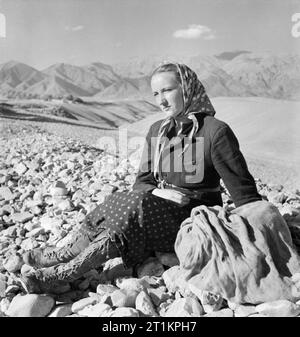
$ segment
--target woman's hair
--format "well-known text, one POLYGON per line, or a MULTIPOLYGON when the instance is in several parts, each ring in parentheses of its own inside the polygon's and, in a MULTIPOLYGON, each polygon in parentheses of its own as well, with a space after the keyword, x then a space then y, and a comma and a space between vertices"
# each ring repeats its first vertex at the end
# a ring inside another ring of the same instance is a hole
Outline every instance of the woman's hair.
POLYGON ((175 73, 177 81, 181 84, 182 84, 181 76, 178 67, 177 68, 176 64, 170 63, 166 63, 159 66, 155 69, 154 70, 151 75, 151 79, 155 74, 167 72, 171 72, 175 73))

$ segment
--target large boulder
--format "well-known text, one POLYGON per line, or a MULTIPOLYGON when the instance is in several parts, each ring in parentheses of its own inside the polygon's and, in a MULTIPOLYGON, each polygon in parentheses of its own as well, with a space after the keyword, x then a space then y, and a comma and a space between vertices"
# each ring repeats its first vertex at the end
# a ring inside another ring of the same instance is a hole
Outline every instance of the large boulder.
POLYGON ((11 317, 43 317, 47 316, 55 305, 55 300, 51 297, 46 295, 29 294, 25 295, 18 295, 14 297, 10 305, 6 314, 11 317))

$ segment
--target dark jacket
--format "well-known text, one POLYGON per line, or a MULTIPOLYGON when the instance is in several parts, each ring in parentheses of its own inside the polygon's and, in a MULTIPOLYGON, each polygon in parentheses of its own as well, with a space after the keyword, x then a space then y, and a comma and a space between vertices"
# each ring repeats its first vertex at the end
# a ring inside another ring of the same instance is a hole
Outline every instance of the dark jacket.
MULTIPOLYGON (((220 179, 221 177, 230 194, 236 207, 238 207, 252 201, 261 200, 262 198, 258 193, 254 179, 248 170, 247 164, 240 150, 238 141, 232 130, 226 123, 208 115, 198 113, 197 117, 199 125, 199 129, 193 140, 193 145, 189 147, 187 152, 180 156, 182 148, 182 140, 177 138, 172 145, 166 147, 162 157, 161 165, 163 174, 163 179, 168 183, 187 189, 202 191, 200 199, 193 201, 196 205, 204 204, 208 206, 218 205, 222 205, 221 192, 213 192, 209 190, 220 188, 220 179), (182 162, 182 166, 177 169, 174 163, 182 162)), ((159 120, 151 126, 147 135, 142 157, 139 171, 132 189, 138 191, 151 191, 157 187, 157 182, 154 178, 153 171, 153 159, 156 141, 152 142, 157 137, 159 128, 162 120, 159 120)))

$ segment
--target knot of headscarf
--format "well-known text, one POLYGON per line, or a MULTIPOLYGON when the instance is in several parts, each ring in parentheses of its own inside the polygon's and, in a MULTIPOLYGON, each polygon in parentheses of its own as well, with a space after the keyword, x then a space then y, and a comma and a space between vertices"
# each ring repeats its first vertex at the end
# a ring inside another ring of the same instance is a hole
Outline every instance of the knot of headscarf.
MULTIPOLYGON (((175 130, 175 136, 182 138, 188 132, 187 136, 190 142, 197 132, 199 127, 197 118, 196 118, 195 114, 202 113, 214 116, 215 115, 215 111, 207 95, 204 87, 198 78, 195 72, 193 71, 187 66, 183 64, 174 63, 177 67, 181 80, 181 84, 183 95, 183 99, 184 107, 182 112, 178 115, 174 117, 169 115, 161 124, 158 133, 158 138, 154 156, 154 176, 157 181, 161 181, 161 172, 159 166, 160 159, 166 143, 166 136, 170 131, 175 130)), ((189 145, 188 141, 181 154, 183 154, 189 145)))

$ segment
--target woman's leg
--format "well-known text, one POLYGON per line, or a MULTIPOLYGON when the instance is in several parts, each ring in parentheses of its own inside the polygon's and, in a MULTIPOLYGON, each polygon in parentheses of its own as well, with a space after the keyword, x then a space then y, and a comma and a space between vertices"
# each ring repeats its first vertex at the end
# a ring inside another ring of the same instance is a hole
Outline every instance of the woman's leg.
POLYGON ((70 240, 68 244, 62 247, 53 247, 37 248, 24 253, 23 258, 24 262, 29 265, 34 267, 41 268, 53 266, 60 263, 65 263, 71 260, 85 249, 90 244, 90 240, 88 236, 84 235, 79 231, 74 231, 69 235, 71 236, 70 240))
POLYGON ((29 274, 23 276, 21 280, 28 293, 34 293, 55 292, 55 289, 57 281, 73 281, 81 277, 85 273, 92 269, 99 268, 106 260, 121 256, 120 255, 120 251, 116 242, 111 240, 110 235, 103 235, 100 240, 92 243, 82 252, 74 258, 68 262, 42 269, 37 270, 29 274))
POLYGON ((98 221, 91 221, 95 213, 102 213, 101 204, 96 209, 87 215, 83 222, 77 225, 74 229, 69 235, 70 237, 69 242, 65 246, 61 247, 53 247, 39 248, 28 251, 23 254, 23 259, 25 263, 29 265, 34 267, 41 268, 53 266, 60 263, 65 263, 71 260, 83 251, 103 229, 99 225, 105 218, 99 218, 98 221))

